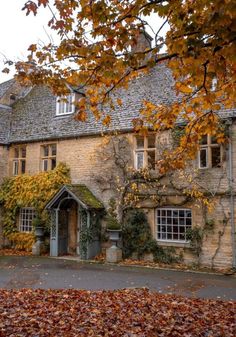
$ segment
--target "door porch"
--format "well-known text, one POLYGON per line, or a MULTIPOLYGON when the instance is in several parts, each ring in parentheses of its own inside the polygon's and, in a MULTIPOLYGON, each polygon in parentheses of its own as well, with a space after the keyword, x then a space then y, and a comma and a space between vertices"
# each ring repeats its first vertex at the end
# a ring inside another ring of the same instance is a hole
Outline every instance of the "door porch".
POLYGON ((50 212, 51 218, 50 245, 50 256, 57 256, 69 254, 76 255, 83 259, 90 259, 100 253, 100 239, 99 234, 100 222, 104 209, 102 204, 85 185, 77 185, 66 185, 61 188, 46 205, 46 209, 50 212))

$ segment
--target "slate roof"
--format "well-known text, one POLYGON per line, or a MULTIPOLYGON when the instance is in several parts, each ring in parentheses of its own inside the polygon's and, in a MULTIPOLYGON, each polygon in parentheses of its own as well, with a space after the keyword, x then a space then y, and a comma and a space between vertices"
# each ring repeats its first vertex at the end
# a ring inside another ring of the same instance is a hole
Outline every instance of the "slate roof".
POLYGON ((8 139, 10 128, 10 120, 11 110, 2 108, 0 106, 0 144, 6 144, 8 143, 8 139))
POLYGON ((10 86, 14 83, 14 79, 11 79, 5 82, 1 83, 0 84, 0 99, 8 89, 9 87, 10 89, 10 86))
POLYGON ((114 130, 127 131, 133 129, 133 119, 138 117, 143 100, 150 100, 155 103, 171 103, 176 99, 174 91, 172 87, 174 84, 170 69, 163 63, 151 70, 150 73, 143 75, 133 80, 127 90, 123 89, 116 92, 113 96, 121 98, 123 102, 122 106, 116 106, 115 111, 110 111, 108 107, 104 110, 112 115, 112 122, 109 128, 105 128, 99 120, 98 122, 90 112, 87 122, 81 122, 75 121, 73 115, 61 117, 56 116, 56 98, 50 92, 48 88, 44 87, 40 88, 34 87, 29 94, 21 99, 13 105, 13 109, 11 117, 11 131, 7 140, 9 143, 34 141, 52 139, 78 137, 87 135, 98 134, 102 132, 114 130))
POLYGON ((82 184, 68 184, 70 185, 65 185, 59 189, 56 193, 47 204, 45 207, 47 209, 57 208, 60 201, 60 200, 64 199, 66 201, 67 197, 71 197, 84 207, 86 209, 103 209, 104 207, 101 201, 94 196, 93 194, 86 185, 82 184))
MULTIPOLYGON (((164 62, 151 69, 150 72, 135 79, 131 82, 127 90, 123 89, 118 90, 113 94, 115 98, 121 98, 123 102, 122 106, 116 106, 113 112, 109 108, 105 108, 105 113, 112 114, 112 123, 108 128, 103 126, 100 120, 98 122, 90 112, 87 122, 79 122, 75 120, 73 115, 61 116, 56 116, 56 97, 51 94, 50 90, 46 87, 39 87, 35 86, 29 93, 18 100, 12 107, 12 112, 0 112, 0 143, 12 143, 78 137, 90 135, 98 135, 102 132, 117 130, 125 132, 133 130, 133 119, 139 117, 139 112, 143 105, 143 100, 147 100, 157 104, 164 103, 168 105, 177 100, 174 88, 174 80, 170 70, 164 62)), ((221 115, 229 117, 236 116, 236 109, 228 109, 220 112, 221 115)), ((2 85, 2 92, 10 85, 8 80, 8 84, 2 85)))

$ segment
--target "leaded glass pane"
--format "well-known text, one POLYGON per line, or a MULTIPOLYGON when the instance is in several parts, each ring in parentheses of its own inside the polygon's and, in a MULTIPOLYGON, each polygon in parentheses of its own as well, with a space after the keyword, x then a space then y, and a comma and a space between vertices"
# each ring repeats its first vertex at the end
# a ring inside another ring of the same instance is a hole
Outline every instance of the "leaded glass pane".
POLYGON ((221 153, 220 146, 216 146, 218 147, 211 147, 211 153, 212 163, 212 167, 219 167, 221 162, 221 153))
POLYGON ((157 237, 159 240, 182 241, 186 241, 186 233, 187 229, 191 228, 192 222, 192 215, 191 210, 185 209, 157 209, 157 237))
POLYGON ((137 149, 143 149, 144 147, 144 137, 142 136, 137 136, 136 139, 136 145, 137 149))

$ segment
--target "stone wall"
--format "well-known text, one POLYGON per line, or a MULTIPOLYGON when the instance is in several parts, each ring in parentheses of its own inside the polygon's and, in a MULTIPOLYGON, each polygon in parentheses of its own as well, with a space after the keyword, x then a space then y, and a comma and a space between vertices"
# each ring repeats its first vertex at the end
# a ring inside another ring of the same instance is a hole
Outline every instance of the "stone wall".
POLYGON ((0 185, 4 177, 8 176, 9 172, 8 174, 8 147, 3 145, 0 145, 0 185))
MULTIPOLYGON (((39 172, 41 167, 40 148, 41 145, 57 143, 57 162, 64 162, 70 167, 71 173, 71 178, 73 183, 82 183, 87 185, 95 195, 107 205, 109 198, 113 195, 113 191, 109 190, 104 191, 100 185, 96 181, 96 177, 103 177, 111 173, 108 170, 115 169, 113 165, 109 165, 109 159, 104 160, 97 154, 101 149, 103 142, 103 138, 96 136, 90 137, 82 137, 74 139, 58 140, 51 142, 37 142, 27 144, 26 172, 30 174, 34 174, 39 172)), ((213 230, 205 233, 200 260, 201 264, 209 266, 213 265, 216 267, 230 267, 232 262, 232 246, 230 220, 230 198, 224 195, 223 191, 229 192, 228 168, 225 162, 225 167, 211 170, 205 170, 205 174, 201 171, 202 184, 205 178, 208 184, 210 179, 211 184, 219 180, 215 173, 222 175, 220 190, 222 196, 215 196, 213 211, 205 215, 202 206, 198 203, 187 204, 181 207, 191 208, 192 212, 193 226, 204 227, 206 219, 214 219, 214 226, 213 230)), ((182 251, 186 263, 196 263, 198 259, 188 244, 159 242, 162 246, 176 246, 177 252, 182 251)), ((154 238, 157 238, 156 227, 156 208, 158 204, 147 200, 142 207, 146 210, 154 238)), ((166 197, 165 206, 173 207, 181 203, 183 198, 174 194, 171 196, 166 197)), ((132 147, 133 138, 131 134, 127 135, 128 143, 132 147)), ((10 155, 12 155, 13 148, 10 148, 10 155)), ((133 161, 131 150, 131 164, 133 161)))

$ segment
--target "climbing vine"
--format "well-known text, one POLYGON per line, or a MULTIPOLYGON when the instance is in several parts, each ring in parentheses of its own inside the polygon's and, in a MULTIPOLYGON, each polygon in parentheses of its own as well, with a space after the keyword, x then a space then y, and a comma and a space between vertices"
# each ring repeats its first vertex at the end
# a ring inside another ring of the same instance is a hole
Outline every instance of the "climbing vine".
POLYGON ((132 257, 133 254, 137 254, 138 259, 140 259, 146 254, 153 254, 154 261, 160 263, 170 264, 174 263, 178 263, 182 261, 182 255, 177 255, 173 247, 167 247, 165 248, 158 245, 157 241, 152 238, 151 229, 146 216, 144 212, 138 209, 128 210, 122 227, 123 245, 123 253, 126 258, 132 257))
POLYGON ((4 207, 4 234, 7 236, 17 231, 16 220, 20 208, 25 207, 34 207, 38 215, 43 219, 46 224, 47 220, 47 214, 44 210, 45 205, 61 186, 70 182, 69 169, 65 164, 59 163, 57 167, 54 170, 46 172, 42 172, 32 176, 24 174, 6 179, 0 187, 0 203, 2 203, 4 207))

